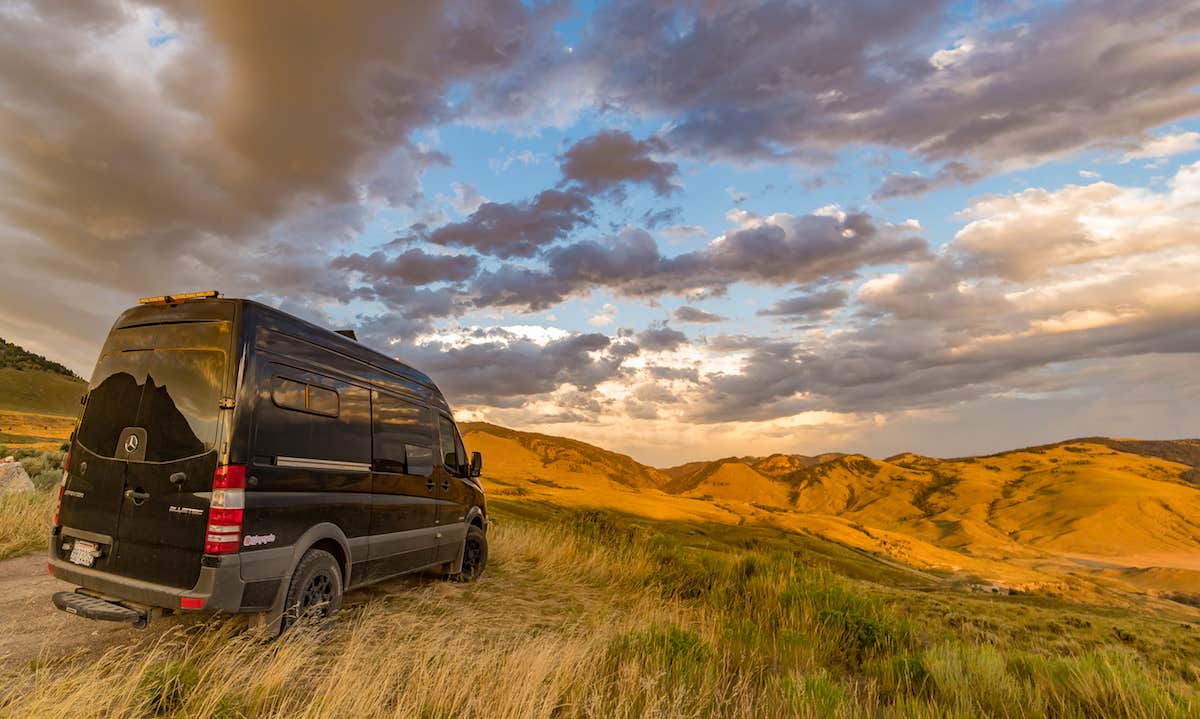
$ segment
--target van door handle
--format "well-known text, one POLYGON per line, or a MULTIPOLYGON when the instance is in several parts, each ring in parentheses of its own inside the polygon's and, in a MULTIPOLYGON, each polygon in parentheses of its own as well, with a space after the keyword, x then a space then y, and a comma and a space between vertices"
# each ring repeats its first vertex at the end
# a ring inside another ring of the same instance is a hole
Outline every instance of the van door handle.
POLYGON ((428 491, 433 491, 435 486, 434 480, 430 479, 426 481, 425 485, 428 491))
POLYGON ((132 500, 136 503, 144 502, 150 498, 150 493, 143 491, 138 491, 133 489, 129 489, 124 492, 126 498, 132 500))

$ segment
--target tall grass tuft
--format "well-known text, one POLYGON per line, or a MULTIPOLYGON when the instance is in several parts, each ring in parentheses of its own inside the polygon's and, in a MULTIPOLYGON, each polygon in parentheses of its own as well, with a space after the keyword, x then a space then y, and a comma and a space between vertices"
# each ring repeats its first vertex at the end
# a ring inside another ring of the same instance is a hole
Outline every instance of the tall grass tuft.
POLYGON ((55 506, 57 499, 57 493, 53 491, 37 491, 0 495, 0 560, 5 559, 32 551, 45 548, 47 544, 55 506))

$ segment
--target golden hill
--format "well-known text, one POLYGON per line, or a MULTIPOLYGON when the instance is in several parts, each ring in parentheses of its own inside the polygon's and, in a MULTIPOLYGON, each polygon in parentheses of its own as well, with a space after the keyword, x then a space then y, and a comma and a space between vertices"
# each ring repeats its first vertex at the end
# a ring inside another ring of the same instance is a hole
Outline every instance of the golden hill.
POLYGON ((776 455, 692 463, 661 471, 643 466, 631 459, 578 441, 470 423, 463 425, 467 444, 485 455, 485 481, 496 496, 526 497, 574 506, 610 507, 654 518, 691 518, 736 523, 754 522, 815 535, 916 568, 941 571, 957 578, 1015 589, 1071 594, 1085 598, 1140 591, 1193 594, 1200 589, 1200 488, 1194 482, 1200 440, 1170 442, 1089 438, 977 457, 944 460, 907 453, 880 460, 860 455, 776 455))

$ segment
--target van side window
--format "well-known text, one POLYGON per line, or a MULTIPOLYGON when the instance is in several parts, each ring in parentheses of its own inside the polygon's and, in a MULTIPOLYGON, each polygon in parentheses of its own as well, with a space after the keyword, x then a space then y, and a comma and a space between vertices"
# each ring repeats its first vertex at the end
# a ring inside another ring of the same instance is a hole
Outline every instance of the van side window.
POLYGON ((427 477, 432 473, 433 463, 432 440, 428 409, 412 402, 375 391, 372 400, 373 454, 373 468, 377 471, 399 472, 427 477))
POLYGON ((280 377, 274 377, 272 397, 274 402, 278 407, 302 411, 306 410, 306 399, 307 385, 299 382, 280 377))
POLYGON ((278 376, 273 378, 272 397, 275 404, 282 408, 334 417, 338 416, 339 406, 338 395, 335 390, 278 376))
POLYGON ((443 416, 439 416, 440 424, 440 441, 443 463, 449 472, 461 475, 464 462, 464 458, 459 455, 459 448, 462 442, 456 442, 454 425, 449 419, 443 416))
POLYGON ((266 458, 318 459, 365 464, 371 462, 371 393, 369 389, 336 379, 292 367, 267 363, 263 368, 262 393, 270 396, 255 404, 253 455, 266 458))

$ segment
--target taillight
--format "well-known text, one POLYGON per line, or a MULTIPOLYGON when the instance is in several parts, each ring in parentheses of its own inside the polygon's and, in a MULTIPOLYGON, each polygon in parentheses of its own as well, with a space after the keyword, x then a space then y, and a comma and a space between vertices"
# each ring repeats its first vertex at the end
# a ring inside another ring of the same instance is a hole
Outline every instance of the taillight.
POLYGON ((181 597, 180 602, 180 607, 184 609, 203 609, 205 601, 203 598, 197 598, 181 597))
POLYGON ((213 488, 206 530, 205 554, 233 554, 238 552, 240 543, 244 508, 244 493, 246 470, 245 465, 228 465, 217 467, 213 479, 213 488))
POLYGON ((63 473, 58 490, 58 497, 54 519, 54 526, 61 526, 60 518, 61 512, 61 508, 65 490, 69 474, 70 452, 68 452, 64 458, 63 467, 63 473))

